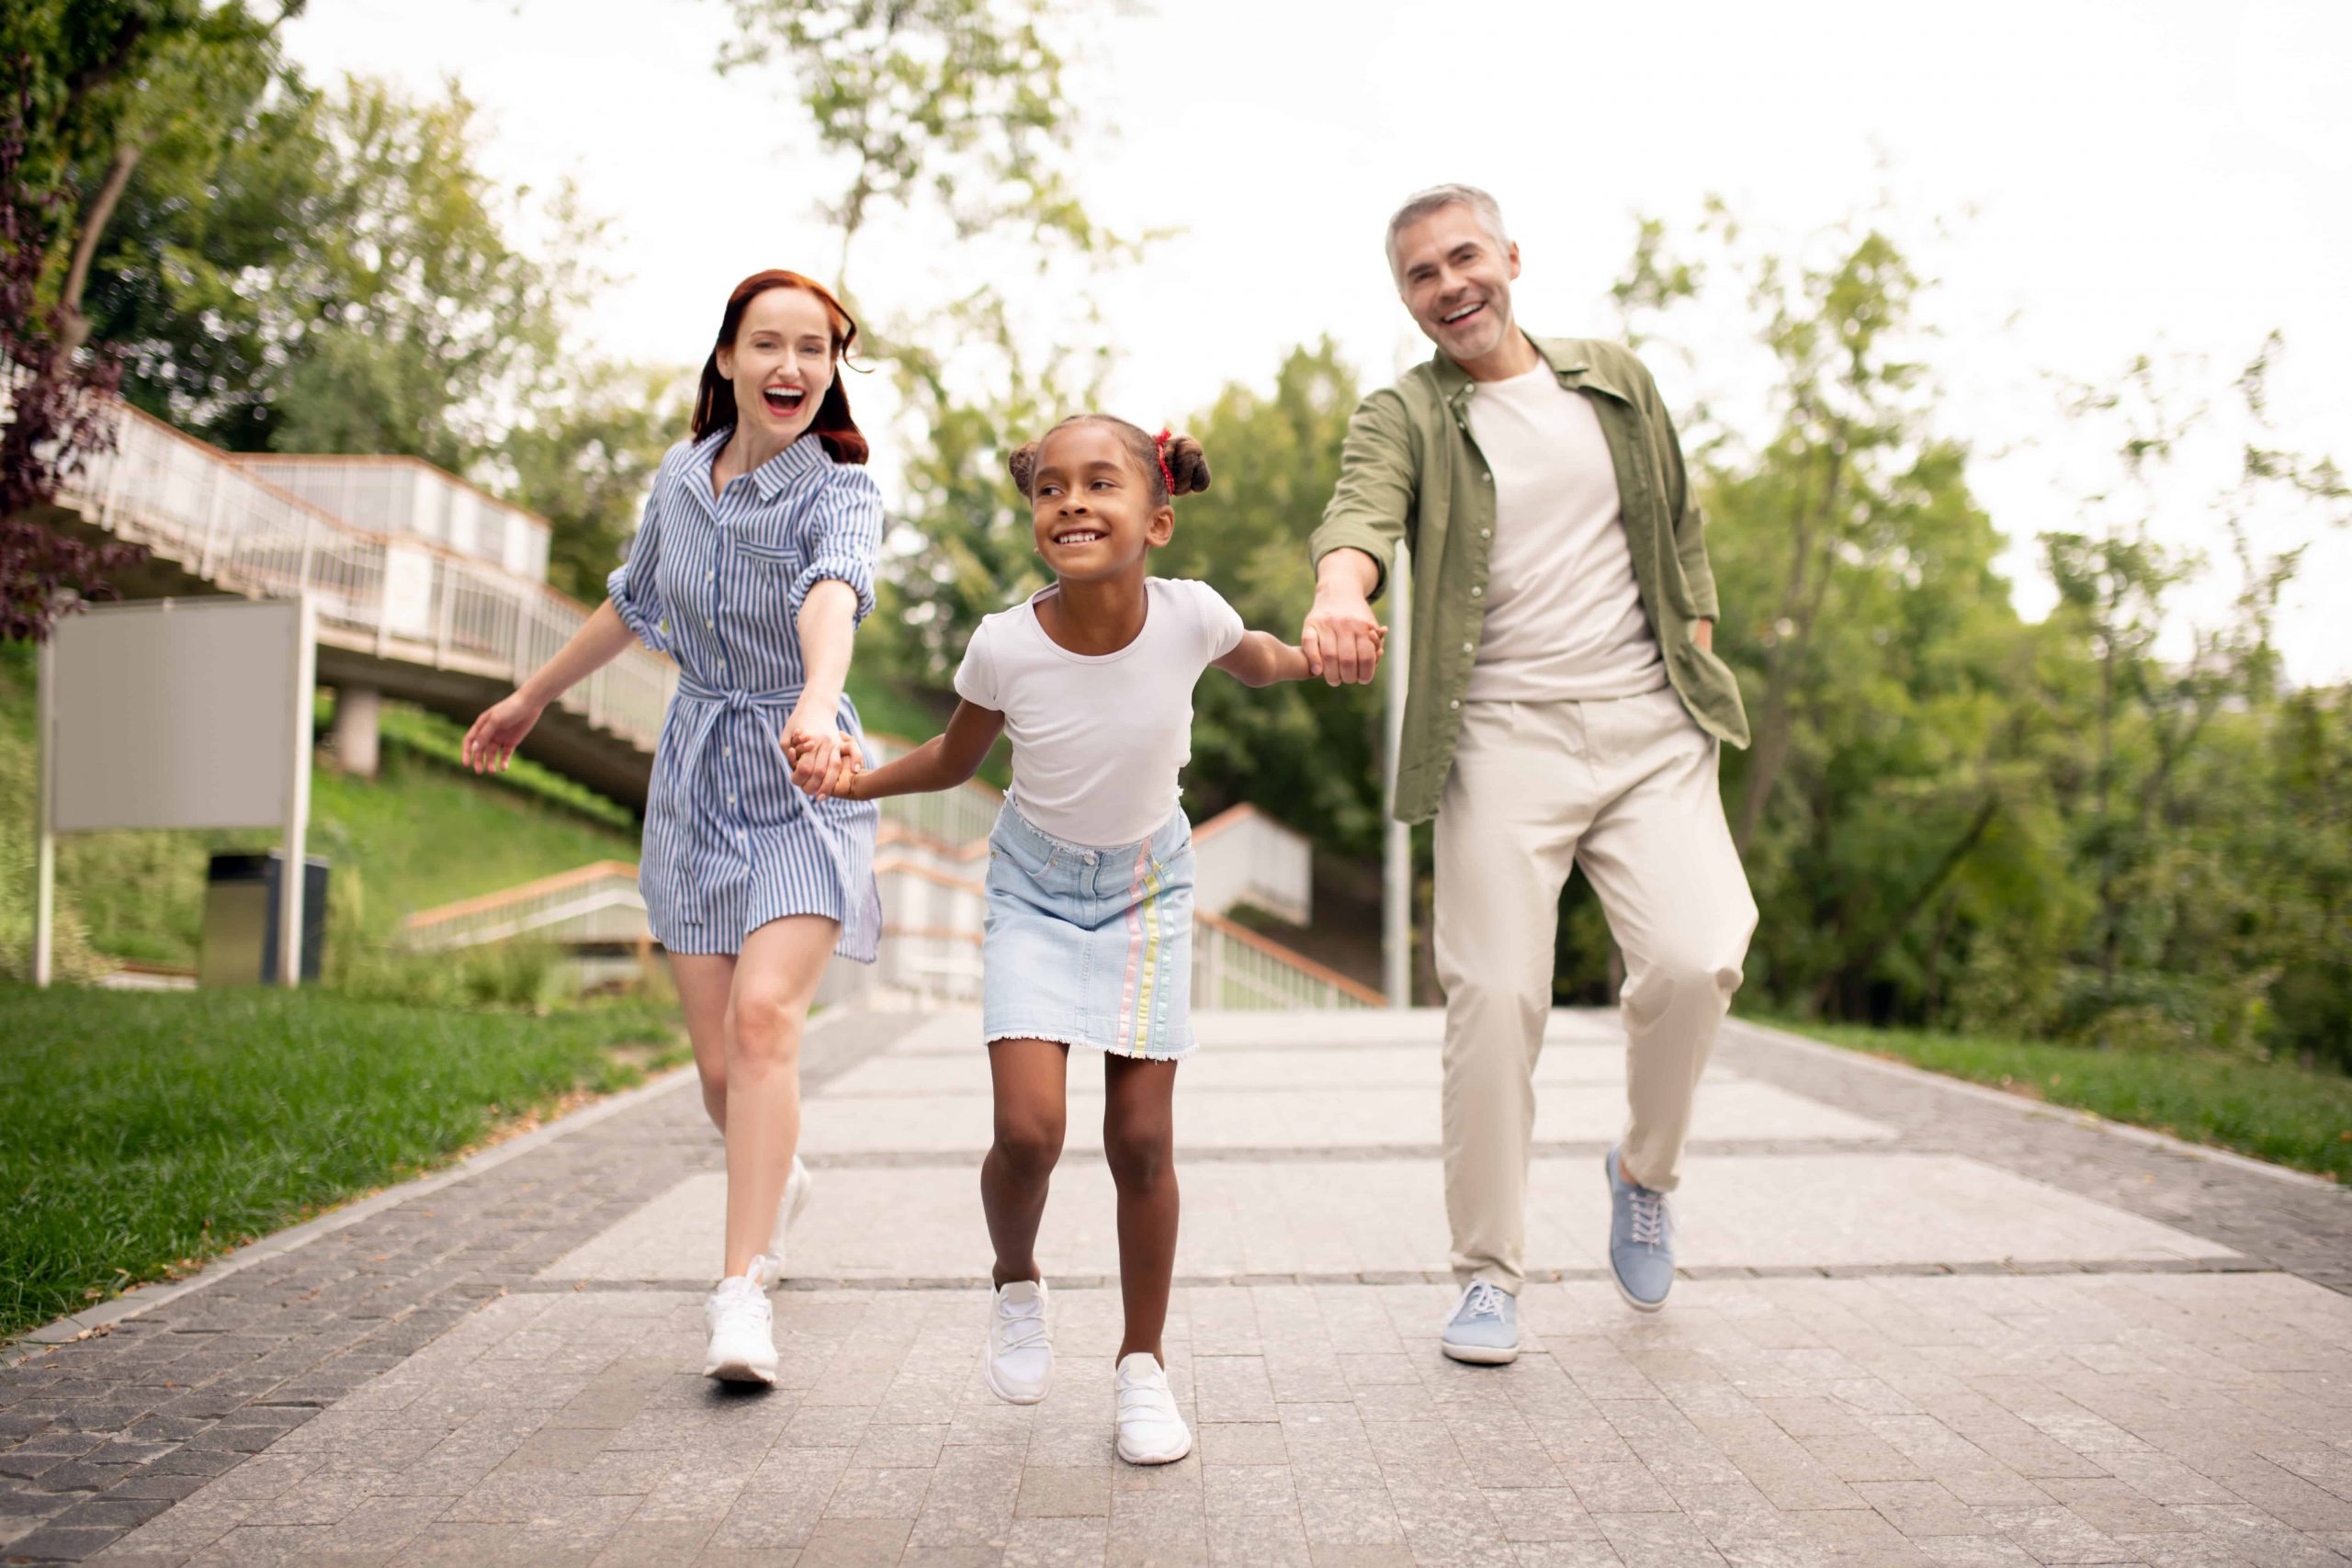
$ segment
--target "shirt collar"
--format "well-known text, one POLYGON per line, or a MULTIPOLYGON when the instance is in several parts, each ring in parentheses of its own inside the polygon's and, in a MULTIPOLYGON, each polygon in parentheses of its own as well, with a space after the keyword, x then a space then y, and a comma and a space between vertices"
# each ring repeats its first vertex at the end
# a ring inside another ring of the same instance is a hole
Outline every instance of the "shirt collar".
MULTIPOLYGON (((791 480, 832 466, 832 461, 813 429, 750 473, 762 502, 772 502, 791 480)), ((702 480, 707 485, 717 456, 733 434, 734 426, 729 425, 710 433, 695 448, 695 457, 702 480)))
MULTIPOLYGON (((1564 389, 1598 390, 1627 404, 1633 401, 1632 394, 1608 371, 1595 368, 1589 357, 1581 353, 1575 340, 1531 338, 1527 339, 1555 375, 1564 389)), ((1446 402, 1457 406, 1477 384, 1470 375, 1441 350, 1432 355, 1432 370, 1446 402)))

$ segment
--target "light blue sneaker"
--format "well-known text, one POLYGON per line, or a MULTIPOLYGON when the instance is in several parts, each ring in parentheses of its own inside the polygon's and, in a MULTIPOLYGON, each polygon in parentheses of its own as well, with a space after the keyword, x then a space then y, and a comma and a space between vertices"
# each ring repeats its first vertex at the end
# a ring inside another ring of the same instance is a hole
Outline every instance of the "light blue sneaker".
POLYGON ((1442 1340, 1443 1354, 1455 1360, 1472 1364, 1497 1365, 1513 1362, 1520 1351, 1515 1297, 1487 1281, 1475 1280, 1464 1290, 1460 1302, 1443 1329, 1442 1340))
POLYGON ((1656 1312, 1662 1307, 1675 1278, 1671 1220, 1667 1195, 1624 1179, 1619 1172, 1619 1149, 1613 1146, 1604 1157, 1604 1172, 1611 1192, 1612 1219, 1609 1249, 1613 1280, 1623 1301, 1640 1312, 1656 1312))

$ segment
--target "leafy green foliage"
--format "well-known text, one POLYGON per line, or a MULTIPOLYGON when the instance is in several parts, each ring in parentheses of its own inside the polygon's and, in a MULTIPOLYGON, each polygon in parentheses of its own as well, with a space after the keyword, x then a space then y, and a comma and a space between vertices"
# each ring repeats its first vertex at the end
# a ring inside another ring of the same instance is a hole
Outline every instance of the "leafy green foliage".
POLYGON ((457 90, 438 102, 411 103, 382 83, 353 78, 332 95, 310 87, 281 64, 209 159, 134 178, 90 289, 96 332, 130 354, 133 398, 178 426, 231 449, 410 454, 462 473, 491 449, 516 412, 555 386, 560 333, 591 280, 579 258, 597 230, 560 190, 548 208, 555 236, 541 257, 524 254, 507 236, 529 193, 505 190, 480 172, 477 109, 457 90))
POLYGON ((720 52, 721 71, 780 63, 792 72, 798 103, 812 119, 818 143, 846 164, 841 196, 823 209, 842 237, 838 276, 846 284, 851 249, 874 215, 888 208, 943 212, 963 241, 1010 225, 1091 250, 1107 242, 1072 195, 1062 164, 1076 129, 1078 115, 1062 85, 1063 58, 1046 34, 1059 0, 728 0, 739 30, 720 52))
POLYGON ((626 554, 662 456, 688 429, 690 378, 674 369, 591 362, 547 400, 531 423, 508 434, 498 458, 514 476, 504 492, 516 503, 548 519, 550 525, 549 582, 561 591, 593 605, 605 596, 606 577, 626 554))

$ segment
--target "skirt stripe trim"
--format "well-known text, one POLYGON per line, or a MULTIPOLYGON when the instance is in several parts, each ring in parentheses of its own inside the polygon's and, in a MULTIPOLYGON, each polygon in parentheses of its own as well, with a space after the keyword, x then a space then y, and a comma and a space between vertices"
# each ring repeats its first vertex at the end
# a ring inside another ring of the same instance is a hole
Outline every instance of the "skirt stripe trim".
POLYGON ((1146 853, 1141 858, 1141 881, 1145 891, 1139 905, 1144 931, 1145 946, 1141 966, 1142 977, 1136 1010, 1135 1030, 1143 1055, 1149 1055, 1154 1043, 1153 1010, 1154 994, 1159 986, 1162 952, 1162 922, 1159 903, 1162 887, 1159 873, 1146 853))

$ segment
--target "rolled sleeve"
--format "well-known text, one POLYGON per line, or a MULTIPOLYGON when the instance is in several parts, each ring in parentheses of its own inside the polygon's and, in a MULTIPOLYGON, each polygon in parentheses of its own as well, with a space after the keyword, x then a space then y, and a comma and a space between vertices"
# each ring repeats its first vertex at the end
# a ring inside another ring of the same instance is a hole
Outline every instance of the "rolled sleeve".
POLYGON ((862 468, 841 468, 812 525, 808 564, 788 589, 788 609, 797 620, 810 592, 821 581, 837 581, 847 584, 855 594, 853 626, 861 623, 875 608, 874 565, 882 540, 883 509, 879 488, 862 468))
POLYGON ((639 529, 631 543, 627 558, 607 576, 606 592, 622 621, 645 647, 656 652, 668 652, 664 627, 669 614, 657 581, 661 533, 661 496, 672 464, 664 461, 649 493, 639 529))
POLYGON ((1380 575, 1370 597, 1377 600, 1385 592, 1398 541, 1403 538, 1414 511, 1418 479, 1407 412, 1395 389, 1384 389, 1364 398, 1351 417, 1342 450, 1340 479, 1321 522, 1309 539, 1310 557, 1317 565, 1334 550, 1345 547, 1359 549, 1374 560, 1380 575))

